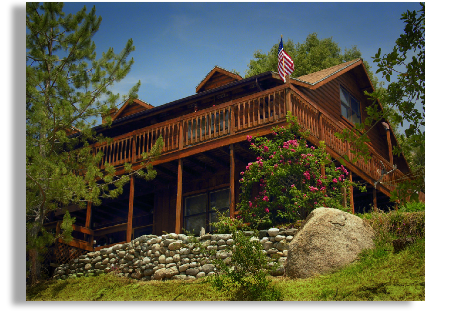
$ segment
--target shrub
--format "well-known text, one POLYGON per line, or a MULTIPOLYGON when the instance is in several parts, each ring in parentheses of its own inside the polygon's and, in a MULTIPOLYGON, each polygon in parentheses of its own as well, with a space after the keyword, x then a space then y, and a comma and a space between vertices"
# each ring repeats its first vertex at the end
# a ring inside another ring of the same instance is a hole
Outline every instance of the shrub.
POLYGON ((248 164, 245 172, 241 172, 242 177, 240 181, 241 190, 240 201, 237 206, 240 214, 237 218, 242 218, 244 222, 249 223, 252 228, 264 229, 280 223, 291 223, 304 218, 314 209, 318 207, 331 207, 349 211, 349 208, 344 209, 342 204, 343 198, 342 189, 354 184, 347 180, 348 170, 342 165, 337 167, 331 160, 325 149, 323 141, 318 148, 307 143, 308 132, 301 132, 299 124, 288 111, 288 128, 278 127, 274 128, 272 133, 273 138, 260 137, 254 138, 248 135, 247 140, 251 143, 250 147, 258 156, 255 162, 248 164), (321 166, 325 166, 325 175, 321 175, 321 166), (260 192, 254 197, 255 188, 260 192))
POLYGON ((215 210, 217 217, 218 221, 214 222, 211 223, 211 229, 212 227, 214 233, 225 234, 233 233, 234 232, 238 230, 245 230, 250 229, 243 223, 242 219, 232 218, 230 218, 227 212, 221 212, 217 210, 215 210))
POLYGON ((399 208, 399 211, 404 212, 412 212, 425 211, 425 203, 412 201, 411 202, 407 202, 399 208))
POLYGON ((211 277, 210 282, 216 289, 225 291, 230 294, 236 300, 253 300, 274 301, 281 300, 281 295, 280 291, 274 288, 268 278, 270 270, 275 268, 269 265, 269 261, 263 250, 262 246, 258 240, 245 235, 243 231, 233 231, 233 236, 234 244, 227 247, 226 252, 232 252, 229 263, 218 257, 213 261, 219 271, 219 273, 211 277))
POLYGON ((410 237, 414 239, 425 238, 425 211, 417 212, 410 212, 392 211, 387 213, 381 212, 373 212, 369 214, 360 215, 369 224, 370 224, 376 233, 378 241, 382 243, 386 243, 390 244, 394 239, 406 238, 410 237))

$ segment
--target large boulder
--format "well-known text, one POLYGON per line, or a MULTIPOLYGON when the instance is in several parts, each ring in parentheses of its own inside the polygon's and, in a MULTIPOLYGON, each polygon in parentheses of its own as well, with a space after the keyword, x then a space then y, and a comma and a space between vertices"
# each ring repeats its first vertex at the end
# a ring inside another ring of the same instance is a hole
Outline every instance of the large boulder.
POLYGON ((361 218, 334 208, 317 208, 310 213, 301 229, 297 233, 289 245, 288 255, 286 265, 286 275, 293 278, 307 278, 315 275, 319 275, 333 272, 351 263, 356 260, 359 253, 364 249, 373 248, 374 231, 370 226, 365 224, 361 218))

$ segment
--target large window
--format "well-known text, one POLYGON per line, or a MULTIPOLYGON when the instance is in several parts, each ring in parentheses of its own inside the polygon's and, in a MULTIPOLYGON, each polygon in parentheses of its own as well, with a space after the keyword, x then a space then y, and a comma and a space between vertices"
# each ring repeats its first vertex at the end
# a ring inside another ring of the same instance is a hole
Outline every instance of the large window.
POLYGON ((222 212, 229 211, 230 200, 229 202, 229 188, 221 190, 209 192, 187 197, 185 198, 184 215, 184 229, 195 234, 199 234, 202 227, 207 231, 211 231, 214 230, 210 227, 210 223, 217 221, 217 214, 215 210, 222 212))
POLYGON ((357 123, 361 123, 361 120, 360 105, 359 101, 343 88, 341 86, 340 90, 341 112, 342 115, 350 121, 355 124, 357 123))

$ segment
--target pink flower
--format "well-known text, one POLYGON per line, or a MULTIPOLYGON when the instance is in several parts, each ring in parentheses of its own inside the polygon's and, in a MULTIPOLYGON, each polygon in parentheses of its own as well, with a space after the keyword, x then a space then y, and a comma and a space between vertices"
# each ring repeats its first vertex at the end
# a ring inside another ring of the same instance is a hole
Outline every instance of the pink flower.
POLYGON ((244 175, 244 172, 240 172, 241 175, 244 175))
POLYGON ((294 188, 296 186, 293 184, 292 183, 291 188, 294 188))
POLYGON ((264 152, 268 152, 269 150, 270 149, 266 146, 264 146, 264 152))
POLYGON ((249 201, 249 207, 252 207, 252 203, 253 202, 249 201))
POLYGON ((264 196, 262 200, 265 201, 269 201, 269 200, 268 196, 264 196))
POLYGON ((269 213, 269 210, 266 206, 265 211, 267 213, 269 213))
POLYGON ((332 182, 337 183, 338 182, 336 178, 335 177, 332 181, 332 182))
POLYGON ((252 136, 248 135, 247 136, 247 140, 249 143, 252 139, 252 136))
POLYGON ((274 168, 275 170, 278 166, 278 164, 274 164, 274 168))

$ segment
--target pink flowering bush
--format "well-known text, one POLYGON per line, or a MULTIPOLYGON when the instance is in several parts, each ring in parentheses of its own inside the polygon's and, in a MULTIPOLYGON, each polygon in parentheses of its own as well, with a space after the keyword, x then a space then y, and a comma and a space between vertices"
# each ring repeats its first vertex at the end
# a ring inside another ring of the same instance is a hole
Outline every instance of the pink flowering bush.
POLYGON ((351 183, 347 178, 349 173, 345 167, 341 165, 337 166, 331 161, 322 142, 318 148, 308 145, 306 139, 309 133, 300 131, 300 127, 297 121, 288 112, 288 128, 278 127, 273 129, 273 138, 259 137, 254 138, 248 135, 247 140, 251 143, 250 147, 257 155, 256 161, 247 164, 245 172, 241 172, 240 186, 241 190, 240 201, 237 206, 240 213, 238 218, 252 227, 261 229, 270 227, 277 224, 294 222, 304 218, 314 209, 318 207, 331 207, 345 210, 342 205, 343 198, 342 187, 348 188, 351 183), (321 165, 325 165, 325 175, 321 176, 321 165))

